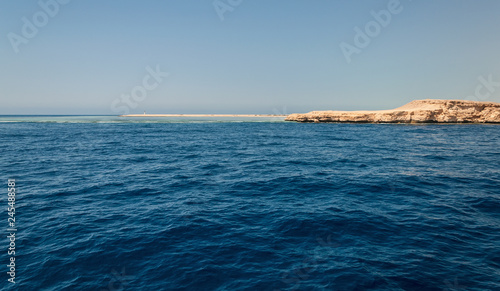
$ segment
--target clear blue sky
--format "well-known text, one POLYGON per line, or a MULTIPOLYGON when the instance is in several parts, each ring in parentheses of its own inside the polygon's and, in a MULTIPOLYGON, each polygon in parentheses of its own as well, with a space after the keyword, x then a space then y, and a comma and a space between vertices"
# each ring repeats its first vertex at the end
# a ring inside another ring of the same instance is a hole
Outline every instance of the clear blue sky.
MULTIPOLYGON (((416 99, 473 99, 481 77, 500 82, 500 0, 469 1, 453 0, 432 1, 402 0, 386 26, 372 24, 370 42, 347 60, 341 48, 342 43, 355 46, 356 26, 363 30, 376 20, 370 11, 387 10, 392 0, 361 1, 307 0, 243 0, 219 17, 212 0, 140 1, 75 0, 60 5, 52 17, 35 1, 0 0, 0 114, 116 114, 111 105, 123 105, 121 94, 131 95, 134 89, 141 102, 134 101, 135 109, 128 105, 131 113, 227 113, 272 113, 282 112, 286 113, 333 109, 345 110, 394 108, 416 99), (147 81, 148 90, 144 90, 143 79, 149 75, 148 67, 170 73, 158 82, 151 76, 147 81), (32 24, 38 16, 38 31, 23 34, 23 16, 32 24), (12 41, 13 33, 19 37, 12 41)), ((500 102, 500 85, 480 88, 480 99, 500 102)), ((237 4, 238 0, 219 0, 226 5, 237 4)))

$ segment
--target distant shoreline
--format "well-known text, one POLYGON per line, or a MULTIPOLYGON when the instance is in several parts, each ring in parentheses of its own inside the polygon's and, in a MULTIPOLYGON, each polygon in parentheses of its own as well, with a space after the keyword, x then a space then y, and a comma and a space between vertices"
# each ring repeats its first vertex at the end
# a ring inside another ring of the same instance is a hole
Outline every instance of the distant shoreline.
POLYGON ((287 116, 288 115, 280 115, 258 114, 129 114, 127 115, 119 115, 119 117, 283 117, 283 118, 287 116))
POLYGON ((303 114, 290 114, 284 121, 308 122, 321 123, 393 123, 489 123, 500 124, 500 103, 460 100, 448 100, 427 99, 423 100, 415 100, 398 108, 390 110, 362 111, 313 111, 303 114))

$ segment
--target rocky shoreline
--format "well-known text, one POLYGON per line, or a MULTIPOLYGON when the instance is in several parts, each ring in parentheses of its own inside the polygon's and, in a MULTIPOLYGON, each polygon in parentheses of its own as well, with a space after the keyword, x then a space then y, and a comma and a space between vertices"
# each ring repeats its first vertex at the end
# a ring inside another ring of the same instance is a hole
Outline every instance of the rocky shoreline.
POLYGON ((500 103, 492 102, 485 102, 458 100, 443 100, 428 99, 424 100, 416 100, 398 108, 391 110, 365 111, 314 111, 303 114, 291 114, 285 119, 286 121, 307 122, 326 123, 330 122, 337 123, 500 123, 500 103))

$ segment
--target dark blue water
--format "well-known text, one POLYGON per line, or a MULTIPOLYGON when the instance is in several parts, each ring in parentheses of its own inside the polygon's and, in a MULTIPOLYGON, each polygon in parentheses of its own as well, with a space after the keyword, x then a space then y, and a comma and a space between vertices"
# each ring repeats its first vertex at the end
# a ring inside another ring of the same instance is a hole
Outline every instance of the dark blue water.
POLYGON ((15 178, 17 189, 17 269, 15 286, 7 281, 7 238, 2 239, 2 285, 4 290, 500 290, 500 125, 408 125, 260 123, 33 123, 0 123, 0 165, 3 188, 0 211, 6 234, 7 178, 15 178))

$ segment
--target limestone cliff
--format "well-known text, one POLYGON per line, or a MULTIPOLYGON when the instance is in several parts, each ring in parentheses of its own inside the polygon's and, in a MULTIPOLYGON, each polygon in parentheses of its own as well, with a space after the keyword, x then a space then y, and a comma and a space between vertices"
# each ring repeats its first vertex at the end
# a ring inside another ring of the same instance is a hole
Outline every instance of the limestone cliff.
POLYGON ((391 110, 365 111, 314 111, 303 114, 292 114, 286 117, 286 121, 309 122, 327 122, 392 123, 500 123, 500 103, 492 102, 483 102, 459 100, 437 100, 427 99, 425 100, 415 100, 401 107, 391 110))

